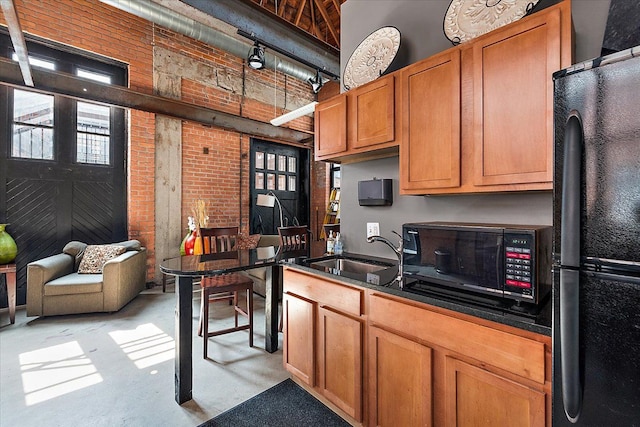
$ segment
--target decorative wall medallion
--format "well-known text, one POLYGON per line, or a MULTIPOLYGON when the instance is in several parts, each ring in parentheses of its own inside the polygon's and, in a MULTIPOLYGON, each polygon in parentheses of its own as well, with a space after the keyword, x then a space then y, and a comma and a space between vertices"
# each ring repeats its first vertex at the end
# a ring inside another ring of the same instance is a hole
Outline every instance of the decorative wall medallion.
POLYGON ((387 69, 393 60, 400 46, 400 33, 398 29, 391 26, 386 26, 375 31, 365 38, 354 51, 346 64, 342 81, 345 89, 349 90, 374 80, 382 75, 387 69))
POLYGON ((522 18, 529 13, 540 0, 452 0, 444 17, 443 27, 446 37, 455 45, 467 41, 522 18))

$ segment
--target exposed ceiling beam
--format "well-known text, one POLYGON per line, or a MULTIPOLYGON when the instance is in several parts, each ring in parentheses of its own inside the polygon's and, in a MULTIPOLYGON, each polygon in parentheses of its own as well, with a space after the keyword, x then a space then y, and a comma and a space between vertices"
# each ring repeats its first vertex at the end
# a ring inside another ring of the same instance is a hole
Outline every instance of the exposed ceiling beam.
POLYGON ((2 8, 6 23, 7 23, 14 50, 18 58, 20 69, 22 73, 24 84, 28 86, 34 86, 31 70, 28 58, 28 52, 25 39, 23 34, 21 28, 15 8, 13 0, 0 0, 0 7, 2 8))
POLYGON ((294 23, 295 26, 298 26, 304 10, 307 0, 301 0, 294 23))
POLYGON ((339 0, 332 0, 332 2, 337 12, 338 16, 341 16, 341 12, 340 5, 338 1, 339 0))
POLYGON ((322 1, 323 0, 317 0, 316 4, 320 13, 325 21, 330 33, 338 45, 340 45, 340 41, 335 28, 331 21, 328 13, 322 1))
POLYGON ((231 25, 272 45, 277 46, 288 55, 304 59, 308 63, 316 64, 320 69, 328 71, 335 75, 340 76, 339 50, 332 46, 312 37, 299 28, 273 14, 273 19, 269 19, 268 16, 260 6, 250 1, 240 0, 219 0, 213 1, 191 0, 181 0, 182 2, 231 25))
POLYGON ((279 6, 279 8, 277 14, 284 19, 284 13, 287 2, 287 0, 282 0, 279 6))
POLYGON ((314 34, 316 37, 320 38, 321 36, 318 31, 318 28, 316 27, 315 8, 314 9, 315 0, 309 0, 310 13, 311 19, 310 33, 314 34))
MULTIPOLYGON (((313 136, 309 133, 273 126, 271 124, 180 101, 139 92, 120 86, 103 84, 79 78, 70 74, 35 68, 32 71, 34 83, 34 89, 41 92, 61 95, 80 100, 88 100, 112 106, 128 108, 172 117, 214 126, 233 131, 268 139, 301 144, 310 142, 313 136)), ((20 72, 19 65, 12 61, 4 58, 0 58, 0 84, 18 87, 24 87, 20 72)))

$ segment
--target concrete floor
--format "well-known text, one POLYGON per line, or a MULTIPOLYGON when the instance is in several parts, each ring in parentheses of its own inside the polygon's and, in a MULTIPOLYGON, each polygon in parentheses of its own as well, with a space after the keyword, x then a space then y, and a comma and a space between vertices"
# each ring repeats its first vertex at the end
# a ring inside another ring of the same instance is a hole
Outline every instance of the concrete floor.
MULTIPOLYGON (((174 399, 174 318, 175 296, 172 285, 164 295, 159 287, 145 291, 117 313, 27 318, 25 308, 18 308, 14 326, 9 323, 8 310, 0 311, 0 426, 42 427, 65 426, 195 426, 240 403, 285 379, 288 375, 282 365, 282 334, 277 353, 269 354, 264 349, 264 298, 254 295, 255 315, 254 348, 248 347, 248 331, 243 331, 211 338, 209 344, 209 361, 202 358, 202 339, 196 335, 199 309, 199 292, 194 293, 193 342, 193 400, 179 406, 174 399)), ((212 323, 215 327, 223 322, 232 321, 232 312, 226 302, 216 302, 213 306, 212 323)))

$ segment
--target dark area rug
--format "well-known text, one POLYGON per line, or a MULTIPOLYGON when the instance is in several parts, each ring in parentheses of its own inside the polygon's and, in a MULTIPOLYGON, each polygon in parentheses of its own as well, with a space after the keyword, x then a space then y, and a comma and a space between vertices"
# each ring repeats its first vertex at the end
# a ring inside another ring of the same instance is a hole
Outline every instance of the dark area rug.
POLYGON ((197 427, 228 426, 240 427, 275 426, 289 427, 310 426, 335 427, 346 427, 350 425, 290 379, 288 379, 280 383, 202 424, 197 427))

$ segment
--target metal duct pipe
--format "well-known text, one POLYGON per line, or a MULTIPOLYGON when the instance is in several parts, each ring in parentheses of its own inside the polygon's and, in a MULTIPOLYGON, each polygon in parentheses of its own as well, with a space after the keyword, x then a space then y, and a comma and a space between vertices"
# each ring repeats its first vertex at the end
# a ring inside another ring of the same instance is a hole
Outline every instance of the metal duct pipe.
MULTIPOLYGON (((246 44, 228 35, 155 3, 149 0, 99 0, 104 3, 181 34, 195 39, 216 47, 241 58, 245 58, 253 44, 246 44)), ((305 82, 315 76, 315 71, 292 62, 287 61, 265 51, 265 67, 275 69, 288 75, 305 82)))

